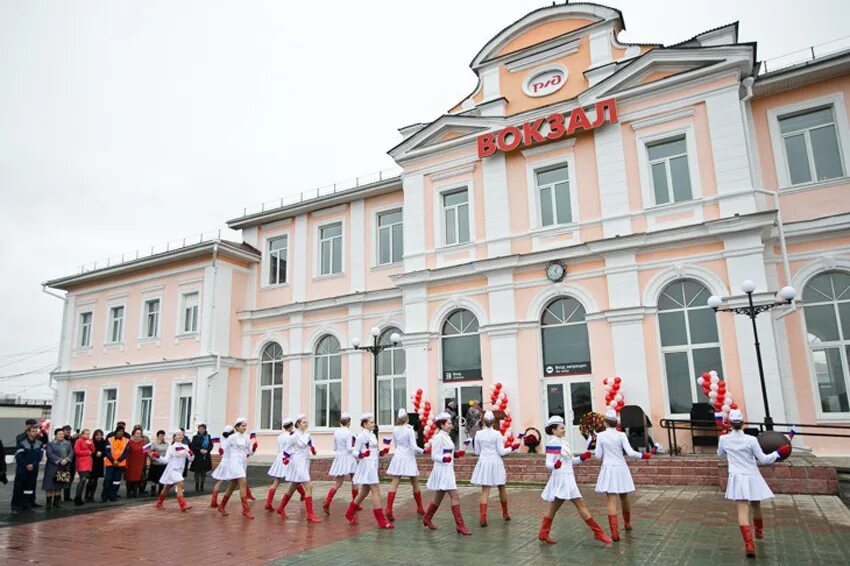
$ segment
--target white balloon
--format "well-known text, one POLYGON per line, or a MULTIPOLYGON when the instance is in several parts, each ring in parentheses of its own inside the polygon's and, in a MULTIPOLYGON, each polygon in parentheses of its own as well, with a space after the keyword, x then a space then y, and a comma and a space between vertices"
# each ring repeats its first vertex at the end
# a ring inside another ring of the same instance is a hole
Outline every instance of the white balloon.
POLYGON ((619 402, 623 400, 623 398, 622 394, 617 393, 619 394, 615 395, 614 400, 619 403, 619 402))
POLYGON ((708 372, 711 377, 714 377, 718 375, 716 370, 711 370, 708 372))
POLYGON ((710 390, 714 392, 717 392, 719 388, 719 387, 716 383, 712 383, 710 386, 710 390))
POLYGON ((700 375, 697 379, 697 382, 699 386, 703 386, 704 382, 705 384, 705 379, 701 376, 700 375))
POLYGON ((710 391, 708 396, 712 401, 713 402, 715 398, 716 400, 717 395, 718 395, 716 391, 710 391))
POLYGON ((712 384, 716 384, 719 383, 720 379, 716 374, 713 374, 710 380, 712 384))
POLYGON ((604 388, 603 388, 606 393, 610 392, 611 388, 611 386, 609 385, 605 385, 604 388))
POLYGON ((615 409, 617 404, 616 401, 612 401, 609 405, 609 406, 611 409, 615 409))
POLYGON ((730 405, 728 404, 724 404, 722 407, 722 409, 724 413, 728 413, 731 409, 730 405))

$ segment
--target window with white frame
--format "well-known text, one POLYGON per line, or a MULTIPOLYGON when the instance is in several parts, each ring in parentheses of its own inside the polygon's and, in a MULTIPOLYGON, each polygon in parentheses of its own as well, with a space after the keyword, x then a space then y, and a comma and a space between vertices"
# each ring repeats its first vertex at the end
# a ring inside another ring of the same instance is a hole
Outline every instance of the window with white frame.
POLYGON ((674 414, 688 414, 694 402, 708 402, 707 398, 696 386, 696 376, 712 370, 723 376, 720 345, 714 311, 706 305, 710 293, 700 282, 685 279, 676 281, 665 287, 658 299, 658 320, 662 353, 665 368, 669 413, 674 414))
POLYGON ((382 332, 379 338, 379 344, 385 348, 378 354, 377 361, 378 397, 378 425, 393 425, 398 409, 406 407, 406 381, 405 372, 406 366, 404 349, 401 344, 392 344, 391 335, 395 333, 402 334, 398 328, 388 328, 382 332))
POLYGON ((160 306, 161 304, 160 299, 149 299, 144 302, 144 319, 143 338, 155 338, 159 336, 160 306))
POLYGON ((268 261, 269 277, 268 281, 270 285, 277 285, 286 283, 287 279, 288 236, 285 235, 268 240, 268 261))
POLYGON ((809 281, 803 290, 803 300, 808 344, 813 364, 816 388, 822 414, 850 413, 850 402, 847 391, 850 384, 850 273, 839 271, 829 271, 818 275, 809 281))
POLYGON ((573 219, 568 172, 568 165, 565 163, 535 171, 535 178, 540 214, 540 226, 571 223, 573 219))
POLYGON ((91 346, 92 328, 93 312, 84 312, 80 313, 79 322, 79 334, 78 346, 81 348, 87 348, 91 346))
POLYGON ((110 307, 109 316, 109 342, 114 343, 119 343, 123 341, 124 319, 125 307, 121 305, 122 306, 114 306, 110 307))
POLYGON ((479 327, 478 318, 470 311, 463 309, 459 309, 450 314, 442 326, 442 363, 443 381, 475 380, 482 378, 479 327))
POLYGON ((314 370, 313 379, 314 383, 315 421, 316 425, 322 427, 333 426, 339 421, 341 413, 341 358, 339 341, 333 336, 327 334, 318 343, 314 355, 314 370))
POLYGON ((576 299, 569 297, 561 297, 550 302, 545 308, 541 318, 542 352, 543 356, 544 376, 587 374, 591 372, 591 361, 585 309, 576 299))
POLYGON ((459 190, 449 191, 442 194, 443 223, 444 227, 444 245, 450 245, 465 243, 470 241, 469 195, 467 187, 459 190))
POLYGON ((794 185, 843 177, 844 172, 833 107, 829 105, 782 116, 778 118, 790 183, 794 185))
POLYGON ((330 225, 322 226, 319 230, 320 244, 319 248, 320 272, 321 275, 330 275, 342 273, 342 223, 335 223, 330 225))
POLYGON ((199 293, 195 290, 194 292, 184 293, 181 299, 181 333, 187 334, 190 333, 195 333, 198 331, 199 313, 199 293))
POLYGON ((78 431, 82 429, 83 425, 85 408, 85 391, 74 391, 72 394, 72 425, 74 429, 78 431))
POLYGON ((176 387, 176 400, 175 413, 177 420, 177 427, 187 430, 191 429, 193 394, 193 387, 191 383, 179 383, 176 387))
POLYGON ((647 154, 654 197, 655 205, 687 201, 693 199, 688 161, 686 137, 684 134, 675 137, 653 142, 646 145, 647 154))
POLYGON ((111 431, 114 429, 116 416, 117 402, 117 389, 113 388, 110 388, 102 390, 102 404, 103 426, 103 430, 107 431, 111 431))
POLYGON ((281 429, 283 404, 283 364, 284 358, 282 346, 272 341, 264 347, 261 355, 260 366, 260 428, 267 430, 276 430, 281 429))
POLYGON ((402 211, 403 210, 399 209, 378 214, 378 264, 383 265, 400 262, 403 256, 403 234, 402 211))
POLYGON ((143 385, 138 387, 137 392, 137 405, 136 409, 137 423, 141 425, 145 432, 151 430, 152 407, 153 401, 153 385, 143 385))

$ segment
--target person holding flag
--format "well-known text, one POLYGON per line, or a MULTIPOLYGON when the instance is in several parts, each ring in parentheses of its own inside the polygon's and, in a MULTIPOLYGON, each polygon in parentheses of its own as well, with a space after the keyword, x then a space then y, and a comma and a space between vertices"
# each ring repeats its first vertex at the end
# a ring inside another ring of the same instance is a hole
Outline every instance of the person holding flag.
POLYGON ((287 461, 287 478, 290 482, 289 487, 280 504, 277 511, 281 518, 286 519, 285 508, 295 491, 302 487, 305 491, 304 501, 308 522, 315 523, 322 522, 314 513, 313 509, 312 486, 310 474, 310 456, 316 454, 316 450, 313 444, 311 436, 308 432, 308 423, 306 415, 302 414, 296 417, 291 442, 284 456, 287 461))
MULTIPOLYGON (((258 448, 257 436, 255 431, 251 431, 249 434, 249 440, 251 448, 246 457, 244 464, 245 473, 247 480, 248 460, 257 450, 258 448)), ((256 500, 251 490, 250 485, 247 485, 247 498, 250 502, 256 500)))
MULTIPOLYGON (((326 515, 330 515, 330 505, 336 493, 342 486, 347 479, 351 479, 357 468, 357 461, 351 452, 355 442, 355 438, 349 427, 351 420, 349 413, 342 413, 340 420, 340 425, 334 432, 333 448, 334 452, 334 459, 329 471, 329 476, 335 478, 335 485, 330 488, 323 503, 323 510, 326 515)), ((358 496, 358 490, 352 481, 351 491, 352 495, 352 501, 358 496)))
POLYGON ((386 516, 389 521, 394 521, 393 506, 397 489, 402 478, 409 478, 413 491, 413 495, 419 515, 424 515, 425 511, 423 507, 418 478, 419 472, 416 460, 416 455, 421 454, 425 451, 416 444, 416 434, 409 422, 409 417, 404 408, 400 408, 397 415, 396 425, 393 431, 392 440, 384 438, 384 442, 387 446, 391 441, 395 443, 396 448, 386 473, 393 479, 387 498, 386 516))
POLYGON ((471 535, 471 531, 466 527, 462 517, 453 464, 455 458, 459 458, 465 455, 465 450, 455 451, 453 442, 450 435, 453 426, 452 417, 447 411, 438 415, 434 421, 439 431, 430 441, 430 456, 434 463, 426 487, 430 490, 435 492, 434 500, 429 506, 423 518, 423 525, 433 530, 437 529, 432 520, 446 494, 449 494, 457 532, 462 535, 467 536, 471 535))
POLYGON ((484 413, 483 420, 484 428, 477 431, 471 441, 474 451, 479 457, 471 477, 471 483, 481 487, 481 494, 479 504, 481 527, 487 527, 487 508, 491 488, 495 486, 498 490, 503 519, 509 521, 507 492, 505 487, 506 481, 506 471, 501 458, 520 448, 520 444, 517 440, 512 446, 505 447, 505 440, 499 432, 493 428, 495 417, 494 413, 489 410, 484 413))
POLYGON ((220 443, 217 436, 213 440, 213 445, 217 450, 221 458, 218 465, 211 475, 213 479, 217 480, 213 487, 210 504, 211 508, 217 509, 219 505, 218 494, 224 481, 223 475, 228 466, 229 452, 229 447, 230 443, 229 438, 234 432, 234 428, 230 425, 226 425, 223 431, 220 443))
POLYGON ((274 510, 273 502, 276 491, 281 481, 285 481, 288 462, 288 448, 291 441, 291 434, 293 427, 293 420, 289 417, 285 417, 282 422, 283 430, 277 439, 278 449, 278 453, 276 458, 267 472, 269 476, 273 478, 273 482, 267 494, 265 506, 265 510, 270 512, 274 510))
POLYGON ((548 419, 545 430, 549 438, 545 447, 546 460, 545 465, 552 473, 540 498, 550 503, 547 513, 544 515, 537 539, 552 545, 557 543, 551 538, 550 533, 554 518, 564 501, 570 501, 594 534, 594 538, 609 545, 612 541, 592 517, 576 484, 573 466, 591 458, 589 450, 577 456, 573 455, 566 440, 565 420, 556 414, 548 419))
MULTIPOLYGON (((193 450, 184 444, 184 432, 179 429, 173 433, 172 442, 168 449, 164 458, 165 468, 159 480, 163 487, 156 504, 156 509, 165 510, 164 501, 173 486, 174 486, 180 510, 184 512, 191 508, 186 502, 184 497, 183 472, 186 462, 193 462, 195 457, 193 450)), ((143 447, 143 451, 150 454, 152 459, 159 460, 160 458, 157 452, 152 452, 152 446, 149 442, 143 447)))
POLYGON ((373 431, 375 423, 373 413, 364 413, 360 419, 361 432, 357 437, 350 454, 357 459, 357 467, 352 480, 354 484, 361 487, 360 492, 356 498, 351 501, 345 514, 345 518, 353 525, 357 525, 356 514, 357 510, 366 497, 370 495, 373 505, 373 513, 379 528, 390 529, 394 527, 387 519, 384 513, 381 500, 379 475, 380 457, 386 455, 390 448, 386 446, 379 451, 377 438, 373 431))
POLYGON ((223 515, 227 516, 226 506, 232 494, 238 486, 243 516, 249 519, 254 518, 248 505, 247 468, 247 459, 252 450, 252 442, 247 431, 247 419, 239 417, 233 425, 234 433, 228 438, 227 457, 222 459, 223 468, 218 478, 229 482, 228 488, 218 507, 218 511, 223 515))

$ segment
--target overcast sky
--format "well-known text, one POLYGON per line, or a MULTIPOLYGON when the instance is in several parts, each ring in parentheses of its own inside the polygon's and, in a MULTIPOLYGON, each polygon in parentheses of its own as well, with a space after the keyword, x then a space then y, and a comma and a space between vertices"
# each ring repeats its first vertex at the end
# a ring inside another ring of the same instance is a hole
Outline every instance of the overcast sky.
MULTIPOLYGON (((46 373, 56 362, 63 302, 41 293, 40 282, 75 272, 83 263, 220 227, 248 206, 394 165, 385 152, 400 140, 397 127, 437 117, 468 94, 477 83, 468 63, 491 36, 526 13, 550 2, 509 0, 324 2, 140 1, 40 1, 0 0, 0 257, 4 271, 0 283, 0 392, 49 397, 46 373)), ((741 41, 758 41, 758 58, 770 58, 846 35, 847 5, 843 0, 607 1, 623 11, 627 27, 621 41, 675 43, 716 26, 739 20, 741 41)))

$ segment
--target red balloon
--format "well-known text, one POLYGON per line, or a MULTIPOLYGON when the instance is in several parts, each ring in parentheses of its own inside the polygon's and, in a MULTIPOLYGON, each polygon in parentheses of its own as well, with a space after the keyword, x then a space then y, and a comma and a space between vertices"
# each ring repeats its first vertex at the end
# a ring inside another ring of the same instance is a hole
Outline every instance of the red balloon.
POLYGON ((421 399, 423 393, 422 389, 417 389, 416 394, 417 399, 421 399))
POLYGON ((607 385, 609 380, 608 380, 607 376, 605 379, 604 377, 602 381, 603 385, 607 385))
POLYGON ((702 377, 706 380, 710 380, 711 375, 707 372, 706 372, 702 374, 702 377))
POLYGON ((496 391, 497 391, 501 390, 503 386, 502 385, 500 382, 497 382, 494 387, 496 391))
POLYGON ((730 404, 730 409, 737 409, 738 407, 737 403, 734 403, 730 404))
POLYGON ((618 385, 621 381, 621 378, 618 376, 617 375, 614 379, 614 383, 618 385))

